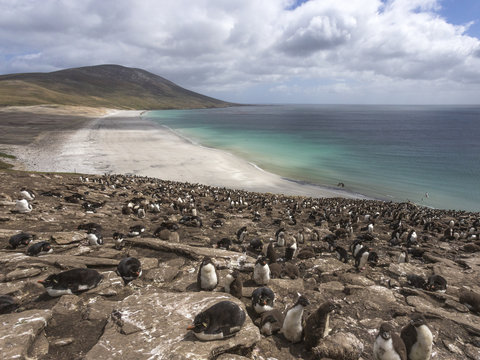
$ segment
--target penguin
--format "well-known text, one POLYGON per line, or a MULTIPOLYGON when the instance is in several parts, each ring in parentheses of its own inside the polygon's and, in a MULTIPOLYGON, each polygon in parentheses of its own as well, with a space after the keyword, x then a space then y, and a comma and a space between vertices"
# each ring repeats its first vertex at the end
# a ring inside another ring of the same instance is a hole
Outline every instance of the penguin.
POLYGON ((8 295, 0 295, 0 314, 5 314, 10 313, 16 310, 18 306, 14 298, 8 295))
POLYGON ((270 264, 276 263, 277 259, 277 256, 274 248, 274 244, 272 240, 273 239, 271 239, 267 248, 266 252, 266 256, 268 259, 270 264))
POLYGON ((223 221, 221 219, 218 219, 214 220, 214 221, 211 226, 214 230, 215 229, 219 228, 223 226, 223 221))
POLYGON ((218 284, 218 276, 216 268, 210 257, 206 256, 201 263, 198 270, 197 279, 197 287, 199 291, 204 290, 210 291, 214 289, 218 284))
POLYGON ((299 269, 298 269, 297 265, 296 265, 292 263, 284 263, 282 269, 280 277, 283 278, 297 279, 300 275, 299 269))
POLYGON ((141 225, 135 225, 131 227, 130 226, 128 236, 131 237, 135 237, 139 236, 145 231, 145 227, 141 225))
POLYGON ((246 318, 245 312, 236 304, 230 301, 222 301, 217 303, 195 316, 193 325, 188 326, 186 330, 192 330, 195 336, 200 340, 208 341, 213 340, 219 340, 231 337, 241 330, 246 318))
POLYGON ((263 244, 262 240, 258 238, 253 238, 255 239, 250 240, 249 246, 251 250, 258 253, 258 252, 262 251, 263 247, 264 244, 263 244))
POLYGON ((355 259, 359 251, 364 247, 362 243, 362 242, 363 241, 358 239, 354 241, 350 247, 350 250, 352 251, 352 255, 355 259))
POLYGON ((115 249, 120 250, 124 245, 124 236, 123 234, 119 232, 115 232, 114 234, 113 232, 113 240, 115 249))
POLYGON ((336 308, 335 304, 329 301, 327 301, 320 305, 318 309, 309 316, 306 321, 304 331, 305 337, 304 341, 306 349, 310 350, 318 345, 319 340, 327 336, 331 330, 330 327, 330 316, 336 308))
POLYGON ((379 258, 377 253, 372 251, 369 251, 369 254, 367 260, 368 264, 372 267, 375 267, 377 265, 379 258))
POLYGON ((236 234, 237 238, 237 242, 241 244, 242 243, 246 240, 246 236, 248 235, 247 227, 245 225, 238 230, 236 234))
POLYGON ((274 264, 269 264, 270 274, 270 278, 273 279, 277 278, 281 278, 282 273, 283 269, 282 265, 279 263, 272 263, 274 264))
POLYGON ((346 263, 348 262, 348 253, 345 249, 340 246, 336 246, 335 249, 336 255, 338 260, 343 262, 346 263))
POLYGON ((369 249, 365 246, 363 246, 357 253, 355 257, 355 268, 360 271, 365 268, 365 266, 367 263, 369 255, 369 249))
POLYGON ((36 256, 41 253, 49 253, 53 252, 53 248, 52 248, 50 243, 46 241, 43 241, 32 245, 28 247, 27 252, 28 256, 36 256))
POLYGON ((286 247, 285 252, 285 261, 289 261, 293 260, 293 256, 294 257, 297 250, 297 244, 295 239, 293 237, 293 242, 288 246, 286 247))
POLYGON ((216 247, 220 249, 229 250, 230 246, 232 246, 232 242, 231 239, 225 237, 218 241, 217 240, 216 247))
POLYGON ((417 233, 412 229, 409 233, 407 237, 406 247, 410 247, 417 244, 417 233))
POLYGON ((393 327, 388 323, 383 323, 380 328, 374 343, 373 350, 374 360, 407 360, 407 353, 405 345, 403 341, 400 336, 393 332, 393 327))
POLYGON ((102 227, 100 224, 89 222, 91 223, 82 224, 78 225, 77 229, 80 230, 84 230, 88 232, 92 230, 96 230, 100 232, 102 231, 102 227))
POLYGON ((263 256, 259 256, 254 267, 253 278, 253 279, 257 285, 265 285, 269 282, 270 278, 270 271, 269 266, 265 257, 263 256))
POLYGON ((466 289, 461 289, 459 296, 459 302, 466 305, 468 307, 470 311, 477 312, 475 313, 480 314, 480 294, 470 291, 466 289))
POLYGON ((28 213, 32 211, 33 209, 32 205, 30 205, 26 199, 16 200, 14 211, 18 212, 19 213, 28 213))
POLYGON ((282 327, 280 331, 289 342, 296 343, 302 340, 303 331, 302 320, 304 308, 310 304, 307 298, 301 295, 296 302, 293 307, 289 309, 285 316, 284 321, 282 327))
POLYGON ((260 322, 259 325, 261 334, 265 336, 270 336, 275 333, 279 332, 282 327, 284 321, 284 317, 281 311, 277 309, 272 309, 274 310, 267 311, 261 314, 260 322))
POLYGON ((278 247, 282 247, 285 246, 285 229, 283 228, 281 228, 276 231, 275 235, 278 247))
POLYGON ((407 280, 408 284, 416 288, 420 288, 424 289, 426 286, 426 280, 421 276, 414 274, 410 274, 408 275, 407 276, 407 280))
POLYGON ((117 267, 117 274, 122 277, 126 285, 129 282, 138 278, 142 275, 141 263, 137 258, 131 257, 126 257, 121 260, 117 267))
POLYGON ((35 198, 36 197, 33 191, 29 190, 25 188, 22 188, 20 192, 21 197, 24 199, 28 201, 33 201, 35 198))
POLYGON ((398 258, 398 263, 407 263, 409 262, 408 251, 406 250, 402 250, 398 258))
POLYGON ((11 236, 9 240, 9 243, 12 248, 15 249, 19 246, 22 245, 26 246, 30 244, 30 243, 35 237, 34 235, 27 233, 21 232, 21 233, 11 236))
POLYGON ((447 280, 443 277, 439 275, 431 275, 428 279, 426 284, 425 289, 429 291, 436 291, 445 292, 447 288, 447 280))
POLYGON ((241 279, 240 274, 237 270, 234 270, 234 271, 226 276, 225 287, 225 292, 230 293, 231 295, 241 299, 243 290, 243 284, 241 279))
POLYGON ((254 290, 252 294, 252 307, 256 313, 261 314, 265 312, 273 309, 275 301, 275 294, 270 288, 266 287, 261 287, 254 290))
POLYGON ((92 229, 88 231, 87 236, 87 240, 88 240, 90 245, 103 245, 103 237, 100 232, 96 229, 92 229))
POLYGON ((373 223, 370 223, 367 228, 367 232, 370 234, 372 234, 374 229, 374 227, 373 223))
POLYGON ((86 268, 77 268, 48 276, 45 280, 39 280, 38 282, 42 284, 46 289, 47 293, 52 297, 58 297, 66 294, 70 294, 91 289, 97 286, 103 277, 102 275, 95 270, 86 268))
POLYGON ((432 351, 433 337, 431 330, 427 326, 425 317, 420 314, 416 313, 411 316, 411 321, 401 331, 401 337, 404 342, 409 360, 430 360, 432 351))

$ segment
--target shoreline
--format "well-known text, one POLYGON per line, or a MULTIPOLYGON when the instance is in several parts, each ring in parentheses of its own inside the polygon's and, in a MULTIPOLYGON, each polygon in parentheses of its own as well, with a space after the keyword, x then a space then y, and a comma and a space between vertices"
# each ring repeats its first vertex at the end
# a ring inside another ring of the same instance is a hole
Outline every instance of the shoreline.
POLYGON ((89 119, 82 128, 51 138, 47 141, 24 147, 13 146, 13 153, 26 170, 82 173, 89 174, 121 174, 153 177, 165 180, 194 183, 256 192, 315 197, 337 197, 357 199, 371 199, 365 196, 338 189, 333 189, 313 184, 300 183, 269 172, 228 152, 194 143, 165 126, 158 125, 142 116, 145 112, 141 110, 109 110, 106 115, 89 119))

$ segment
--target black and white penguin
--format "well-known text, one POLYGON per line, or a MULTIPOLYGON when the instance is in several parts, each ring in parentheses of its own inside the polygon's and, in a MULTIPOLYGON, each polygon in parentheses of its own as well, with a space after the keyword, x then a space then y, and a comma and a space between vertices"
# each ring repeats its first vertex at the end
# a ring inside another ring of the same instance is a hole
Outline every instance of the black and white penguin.
POLYGON ((16 200, 14 211, 20 213, 28 213, 32 211, 33 209, 32 205, 28 203, 28 202, 26 199, 16 200))
POLYGON ((432 351, 433 337, 432 333, 428 327, 424 316, 420 314, 416 313, 411 316, 411 321, 401 330, 401 337, 406 347, 408 358, 410 360, 430 360, 432 351))
POLYGON ((304 341, 306 349, 309 350, 318 345, 319 340, 327 336, 331 330, 330 327, 330 316, 336 308, 335 304, 329 301, 327 301, 320 305, 320 307, 307 318, 305 325, 304 334, 304 341))
POLYGON ((46 241, 43 241, 32 245, 28 247, 27 252, 28 256, 36 256, 40 254, 41 253, 49 253, 53 252, 53 248, 52 248, 50 243, 46 241))
POLYGON ((282 247, 285 246, 285 229, 283 228, 281 228, 276 231, 275 236, 277 244, 278 247, 282 247))
POLYGON ((246 318, 245 312, 236 304, 230 301, 222 301, 217 303, 195 316, 193 325, 188 326, 186 330, 193 330, 194 335, 200 340, 208 341, 213 340, 219 340, 231 337, 241 330, 246 318))
POLYGON ((34 235, 27 233, 21 232, 21 233, 11 236, 9 240, 9 243, 12 248, 15 249, 20 246, 26 246, 30 244, 30 243, 35 237, 34 235))
POLYGON ((142 225, 135 225, 131 227, 130 226, 128 236, 131 237, 135 237, 139 236, 145 231, 145 227, 142 225))
POLYGON ((439 275, 431 275, 428 279, 426 284, 425 289, 429 291, 434 291, 445 292, 447 288, 447 280, 443 277, 439 275))
POLYGON ((241 299, 243 290, 243 284, 239 271, 235 270, 234 271, 226 276, 225 287, 225 292, 226 292, 240 299, 241 299))
POLYGON ((346 263, 348 262, 348 253, 344 248, 340 246, 336 246, 335 249, 336 256, 338 260, 343 262, 346 263))
POLYGON ((210 257, 206 256, 201 263, 198 270, 197 277, 197 287, 199 291, 204 290, 210 291, 214 289, 218 284, 218 276, 216 268, 210 257))
POLYGON ((102 275, 95 270, 86 268, 77 268, 48 276, 45 280, 37 281, 45 287, 48 294, 53 297, 61 296, 66 294, 70 294, 91 289, 97 286, 103 277, 102 275))
POLYGON ((356 256, 358 253, 364 246, 362 242, 362 240, 357 239, 351 244, 350 249, 352 253, 353 258, 356 258, 356 256))
POLYGON ((360 271, 365 268, 366 263, 367 265, 369 254, 369 248, 365 246, 364 246, 356 253, 355 260, 355 268, 360 271))
POLYGON ((405 345, 400 337, 394 331, 393 327, 388 323, 383 323, 380 328, 374 343, 373 350, 374 360, 407 360, 407 353, 405 345))
POLYGON ((237 242, 241 244, 242 243, 245 241, 248 234, 248 231, 246 226, 243 226, 238 230, 236 234, 237 240, 237 242))
POLYGON ((140 261, 136 258, 132 257, 126 257, 128 258, 123 258, 120 262, 117 267, 117 274, 122 277, 126 284, 131 281, 134 280, 142 275, 142 270, 140 261))
POLYGON ((269 336, 280 331, 282 327, 284 321, 284 317, 281 311, 277 309, 272 309, 274 310, 267 311, 261 314, 261 317, 259 323, 260 332, 265 336, 269 336))
POLYGON ((407 276, 407 280, 408 284, 416 288, 419 288, 424 289, 426 286, 426 281, 422 276, 414 274, 410 274, 408 275, 407 276))
POLYGON ((298 299, 294 306, 287 311, 282 327, 280 331, 289 342, 296 343, 302 341, 303 329, 302 320, 303 316, 304 308, 310 304, 307 298, 301 295, 298 299))
POLYGON ((124 236, 122 233, 118 232, 114 232, 113 235, 113 240, 115 249, 120 250, 124 245, 124 236))
POLYGON ((87 239, 90 245, 103 245, 103 237, 100 231, 96 229, 90 229, 87 234, 87 239))
POLYGON ((225 237, 216 242, 216 247, 220 249, 229 250, 230 246, 232 246, 232 242, 230 238, 225 237))
POLYGON ((402 250, 398 258, 398 263, 407 263, 409 262, 408 251, 406 250, 402 250))
POLYGON ((90 222, 91 223, 87 223, 78 225, 77 229, 80 230, 84 230, 88 232, 94 230, 102 231, 102 227, 101 225, 96 223, 90 222))
POLYGON ((270 278, 270 270, 266 257, 260 255, 256 262, 254 269, 253 275, 253 279, 257 285, 265 285, 269 282, 270 278))
POLYGON ((277 257, 276 252, 274 248, 274 244, 273 239, 272 240, 271 238, 266 251, 266 256, 268 259, 270 264, 276 263, 277 259, 277 257))
POLYGON ((5 314, 10 313, 16 310, 18 306, 17 302, 15 300, 12 296, 6 295, 0 295, 0 314, 5 314))
POLYGON ((26 188, 22 188, 20 192, 21 197, 29 201, 33 201, 35 198, 36 197, 34 192, 26 188))
POLYGON ((274 306, 275 300, 275 294, 270 288, 266 287, 261 287, 254 290, 252 294, 252 307, 256 313, 260 314, 264 312, 272 310, 274 306))
POLYGON ((285 258, 284 256, 285 261, 289 261, 293 260, 297 250, 297 243, 295 238, 292 238, 292 242, 285 248, 285 258))
POLYGON ((416 231, 413 229, 412 229, 407 236, 407 240, 406 245, 408 247, 412 247, 413 245, 417 245, 417 241, 418 237, 416 231))

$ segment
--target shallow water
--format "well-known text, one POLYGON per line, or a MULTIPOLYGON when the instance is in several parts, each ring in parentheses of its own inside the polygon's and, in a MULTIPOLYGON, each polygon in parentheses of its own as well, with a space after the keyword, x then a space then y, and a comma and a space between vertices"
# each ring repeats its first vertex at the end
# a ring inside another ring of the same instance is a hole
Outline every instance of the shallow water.
POLYGON ((262 168, 288 178, 328 186, 335 186, 340 182, 345 183, 345 189, 372 197, 386 200, 403 201, 409 200, 427 206, 438 208, 480 211, 480 106, 402 106, 282 105, 278 106, 245 106, 220 109, 151 111, 147 113, 147 117, 174 130, 199 144, 229 151, 250 161, 262 168))

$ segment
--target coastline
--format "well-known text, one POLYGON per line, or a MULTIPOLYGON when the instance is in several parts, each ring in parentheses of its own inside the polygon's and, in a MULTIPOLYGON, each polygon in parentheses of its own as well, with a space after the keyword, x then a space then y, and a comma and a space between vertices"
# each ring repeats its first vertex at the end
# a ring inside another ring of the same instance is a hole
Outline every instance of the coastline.
POLYGON ((266 193, 317 197, 368 198, 361 195, 311 184, 301 183, 270 173, 247 161, 227 152, 197 144, 175 133, 174 131, 142 117, 144 111, 110 110, 103 116, 94 118, 86 122, 82 128, 51 138, 42 144, 37 142, 32 146, 12 147, 13 153, 26 170, 82 173, 89 174, 100 174, 109 173, 138 175, 159 178, 165 180, 194 183, 266 193))

